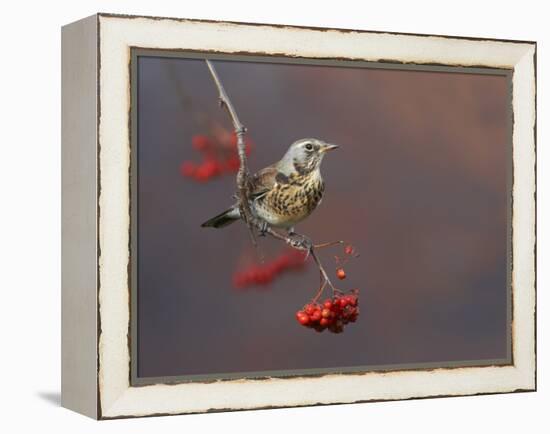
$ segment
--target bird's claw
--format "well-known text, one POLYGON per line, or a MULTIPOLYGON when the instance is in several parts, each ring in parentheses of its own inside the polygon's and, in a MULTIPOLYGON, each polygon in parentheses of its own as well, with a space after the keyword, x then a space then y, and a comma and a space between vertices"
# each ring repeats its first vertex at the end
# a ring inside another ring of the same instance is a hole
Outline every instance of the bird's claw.
POLYGON ((291 247, 302 250, 305 250, 309 256, 309 253, 313 247, 313 243, 309 238, 305 236, 300 234, 293 233, 288 235, 288 239, 287 242, 291 247))
POLYGON ((268 223, 264 221, 263 220, 260 224, 259 232, 259 236, 264 237, 266 236, 268 229, 268 223))

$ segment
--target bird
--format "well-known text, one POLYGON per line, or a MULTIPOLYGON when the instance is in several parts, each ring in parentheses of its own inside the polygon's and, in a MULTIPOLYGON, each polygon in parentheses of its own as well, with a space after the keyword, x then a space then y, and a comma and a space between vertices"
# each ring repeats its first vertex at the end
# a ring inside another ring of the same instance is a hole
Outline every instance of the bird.
MULTIPOLYGON (((263 226, 264 233, 268 226, 285 229, 290 234, 294 233, 294 226, 308 217, 317 207, 321 203, 325 188, 320 169, 323 159, 327 152, 338 148, 338 145, 328 143, 322 140, 314 138, 303 138, 292 143, 281 160, 260 170, 250 178, 249 197, 251 211, 254 217, 259 218, 263 226)), ((203 223, 201 227, 223 228, 241 219, 241 215, 238 202, 228 209, 203 223)))

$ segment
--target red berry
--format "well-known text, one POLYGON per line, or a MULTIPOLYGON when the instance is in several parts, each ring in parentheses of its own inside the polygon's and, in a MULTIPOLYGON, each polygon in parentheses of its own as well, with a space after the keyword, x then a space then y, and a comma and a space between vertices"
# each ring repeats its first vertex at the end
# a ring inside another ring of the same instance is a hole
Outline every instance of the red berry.
POLYGON ((345 298, 347 305, 352 306, 354 301, 354 300, 353 296, 348 295, 346 296, 345 297, 345 298))
POLYGON ((352 255, 354 253, 354 249, 353 246, 349 245, 347 245, 344 250, 346 255, 352 255))
POLYGON ((325 308, 321 311, 321 314, 322 318, 329 318, 330 316, 331 311, 329 309, 325 308))
POLYGON ((194 175, 195 180, 199 181, 200 182, 204 182, 208 180, 211 176, 211 173, 209 168, 203 163, 197 167, 195 172, 194 175))
POLYGON ((259 268, 261 269, 258 269, 256 279, 258 284, 265 284, 270 282, 272 278, 268 272, 263 268, 259 268))
POLYGON ((234 155, 226 159, 225 164, 226 169, 230 172, 237 172, 240 166, 240 161, 238 157, 239 156, 234 155))
POLYGON ((308 304, 305 309, 305 311, 308 315, 312 315, 315 311, 316 308, 315 307, 313 304, 308 304))
POLYGON ((331 309, 332 307, 332 301, 329 299, 328 299, 324 301, 323 306, 327 309, 331 309))
POLYGON ((206 172, 207 172, 209 177, 215 176, 221 173, 222 169, 221 165, 220 164, 217 160, 211 159, 209 159, 204 162, 202 166, 206 172))
POLYGON ((322 326, 325 327, 329 325, 330 322, 329 321, 327 318, 322 318, 319 323, 321 327, 322 326))
POLYGON ((320 309, 315 309, 315 311, 311 314, 310 319, 314 322, 319 322, 322 317, 322 315, 320 309))
POLYGON ((346 278, 346 274, 343 268, 338 268, 336 272, 337 277, 341 280, 345 279, 346 278))
POLYGON ((305 312, 301 311, 299 311, 296 313, 296 317, 299 323, 303 325, 307 325, 308 324, 310 320, 308 316, 305 312))
POLYGON ((276 261, 277 264, 281 269, 282 270, 286 268, 290 265, 291 261, 288 255, 281 255, 276 261))
POLYGON ((345 308, 347 305, 348 304, 346 299, 345 297, 341 297, 339 300, 339 304, 341 308, 345 308))
POLYGON ((255 268, 251 267, 244 273, 243 273, 245 280, 246 278, 247 283, 252 283, 255 279, 256 273, 255 268))

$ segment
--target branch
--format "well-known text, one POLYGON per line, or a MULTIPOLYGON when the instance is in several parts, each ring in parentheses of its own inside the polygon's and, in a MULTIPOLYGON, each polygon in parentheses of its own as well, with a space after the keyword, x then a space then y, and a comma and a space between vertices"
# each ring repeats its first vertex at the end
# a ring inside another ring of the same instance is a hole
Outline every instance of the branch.
POLYGON ((329 243, 325 243, 318 246, 315 246, 309 238, 300 234, 284 235, 272 229, 271 227, 267 226, 264 231, 275 238, 285 242, 292 247, 296 249, 306 251, 308 256, 311 256, 318 267, 322 276, 334 292, 341 292, 336 288, 335 288, 331 281, 315 251, 315 249, 325 247, 336 244, 342 244, 342 241, 338 241, 329 243))
POLYGON ((243 218, 248 228, 253 245, 256 246, 257 244, 254 228, 254 218, 250 209, 249 196, 249 174, 245 149, 245 144, 244 137, 246 129, 239 119, 235 109, 221 82, 213 65, 207 58, 206 63, 218 90, 220 105, 225 108, 228 112, 232 121, 237 140, 237 148, 240 164, 236 179, 237 183, 237 193, 240 211, 243 218))
MULTIPOLYGON (((319 259, 315 252, 315 246, 308 237, 298 234, 284 235, 274 230, 263 221, 252 214, 250 207, 249 193, 250 175, 248 170, 244 137, 246 129, 239 119, 236 111, 228 95, 225 90, 213 64, 207 59, 205 59, 208 68, 218 90, 220 105, 227 110, 233 125, 237 139, 237 146, 240 165, 237 175, 237 198, 241 215, 247 226, 254 246, 257 245, 255 233, 255 229, 261 230, 263 233, 268 234, 275 238, 285 242, 292 247, 296 249, 306 251, 313 259, 319 268, 321 275, 332 289, 333 291, 338 291, 333 285, 319 259)), ((333 243, 326 243, 317 247, 325 247, 333 243)), ((335 243, 342 243, 340 240, 335 243)))

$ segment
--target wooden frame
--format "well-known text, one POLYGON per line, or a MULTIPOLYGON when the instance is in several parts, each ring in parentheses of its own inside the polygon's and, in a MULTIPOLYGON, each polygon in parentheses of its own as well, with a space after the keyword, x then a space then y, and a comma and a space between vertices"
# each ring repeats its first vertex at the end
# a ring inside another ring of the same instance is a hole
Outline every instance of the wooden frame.
POLYGON ((536 45, 532 42, 507 41, 249 24, 245 24, 99 14, 63 27, 63 185, 62 402, 64 406, 97 419, 154 415, 401 399, 536 390, 535 309, 535 273, 536 219, 535 207, 536 45), (508 69, 512 72, 514 125, 513 130, 512 259, 513 321, 512 326, 513 364, 504 366, 464 367, 341 374, 330 373, 313 377, 298 376, 291 379, 235 380, 132 386, 130 380, 130 294, 128 265, 130 260, 130 64, 132 47, 165 50, 179 50, 248 55, 282 55, 296 58, 329 59, 406 64, 508 69))

